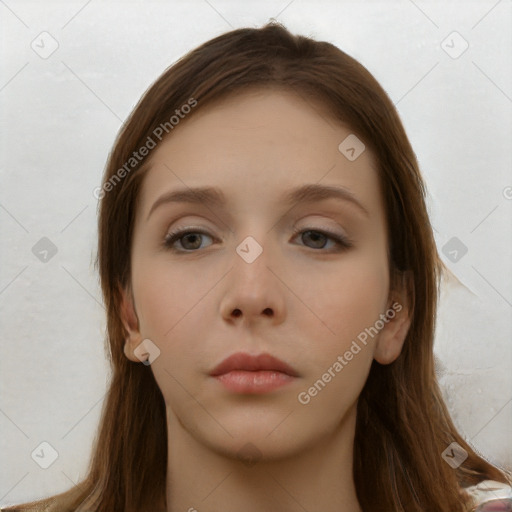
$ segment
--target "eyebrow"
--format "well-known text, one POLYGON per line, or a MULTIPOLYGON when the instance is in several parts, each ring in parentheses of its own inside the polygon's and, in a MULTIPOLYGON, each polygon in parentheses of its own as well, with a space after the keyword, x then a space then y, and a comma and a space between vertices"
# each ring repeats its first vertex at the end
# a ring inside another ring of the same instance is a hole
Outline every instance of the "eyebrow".
MULTIPOLYGON (((363 213, 369 217, 369 212, 351 191, 342 187, 314 184, 307 184, 296 188, 288 192, 282 198, 283 205, 291 205, 295 203, 311 203, 333 198, 349 203, 355 206, 363 213)), ((205 205, 209 207, 220 207, 226 205, 226 200, 225 196, 221 190, 215 187, 196 187, 192 188, 180 189, 168 192, 159 197, 152 206, 146 220, 148 220, 154 210, 163 204, 174 203, 187 203, 205 205)))

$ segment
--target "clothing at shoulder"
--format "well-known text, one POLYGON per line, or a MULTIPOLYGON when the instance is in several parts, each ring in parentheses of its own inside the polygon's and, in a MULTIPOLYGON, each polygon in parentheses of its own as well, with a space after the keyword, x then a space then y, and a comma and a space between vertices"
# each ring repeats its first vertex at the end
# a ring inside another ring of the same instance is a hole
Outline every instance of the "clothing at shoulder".
POLYGON ((0 512, 49 512, 49 506, 43 506, 36 506, 28 508, 24 507, 20 508, 17 506, 8 507, 0 508, 0 512))
POLYGON ((17 505, 8 506, 0 507, 0 512, 50 512, 54 503, 54 499, 50 498, 39 501, 17 505))
POLYGON ((470 495, 473 500, 474 507, 473 512, 512 512, 512 487, 504 483, 492 480, 485 480, 476 485, 465 488, 465 491, 470 495))
MULTIPOLYGON (((463 489, 469 494, 472 499, 474 507, 471 512, 512 512, 512 487, 504 483, 492 480, 486 480, 474 485, 463 489)), ((45 500, 38 503, 24 505, 20 507, 16 506, 0 508, 0 512, 51 512, 52 501, 45 500)))
POLYGON ((11 506, 13 507, 8 507, 0 508, 0 512, 50 512, 50 508, 47 506, 36 506, 28 508, 22 507, 24 508, 20 508, 16 506, 11 506))

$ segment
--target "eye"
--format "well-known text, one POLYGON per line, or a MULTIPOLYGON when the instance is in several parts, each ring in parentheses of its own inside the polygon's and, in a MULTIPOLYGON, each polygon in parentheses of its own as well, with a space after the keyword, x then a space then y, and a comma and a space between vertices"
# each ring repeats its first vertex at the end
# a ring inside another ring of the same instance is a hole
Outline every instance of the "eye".
POLYGON ((327 249, 328 252, 338 252, 346 250, 354 246, 353 245, 352 241, 342 235, 325 230, 319 230, 311 228, 306 229, 296 229, 293 234, 296 235, 302 234, 301 241, 310 241, 313 249, 325 249, 326 242, 330 240, 333 244, 330 249, 327 249))
POLYGON ((208 233, 198 230, 184 229, 169 232, 164 239, 164 247, 176 252, 193 252, 201 246, 201 237, 205 236, 212 238, 208 233), (183 249, 181 249, 174 247, 175 243, 179 241, 183 249))
MULTIPOLYGON (((201 248, 202 237, 207 237, 213 240, 213 237, 206 232, 201 230, 187 228, 187 229, 176 230, 168 233, 165 238, 163 244, 165 248, 175 252, 196 252, 196 250, 201 248), (181 244, 181 248, 175 247, 177 242, 181 244)), ((302 240, 309 240, 313 249, 326 249, 326 242, 330 241, 334 244, 326 251, 331 252, 338 252, 346 250, 353 247, 353 243, 346 237, 326 230, 308 229, 296 229, 293 233, 293 238, 302 233, 302 240)))

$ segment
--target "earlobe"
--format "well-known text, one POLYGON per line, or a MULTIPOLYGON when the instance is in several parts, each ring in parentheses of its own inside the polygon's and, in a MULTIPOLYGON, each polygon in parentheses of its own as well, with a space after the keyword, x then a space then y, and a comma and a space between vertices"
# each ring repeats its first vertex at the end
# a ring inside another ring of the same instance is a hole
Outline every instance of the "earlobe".
POLYGON ((388 308, 385 314, 388 319, 380 333, 376 343, 374 354, 374 359, 381 364, 385 365, 391 363, 397 359, 400 354, 411 324, 411 316, 413 300, 413 285, 412 276, 408 271, 401 275, 400 284, 395 286, 395 290, 388 304, 388 308))
POLYGON ((128 290, 120 288, 121 300, 120 314, 123 325, 127 334, 126 335, 124 347, 124 353, 129 360, 136 362, 140 362, 140 359, 135 356, 134 351, 136 347, 140 344, 143 338, 139 330, 139 321, 135 311, 133 296, 130 288, 128 290))

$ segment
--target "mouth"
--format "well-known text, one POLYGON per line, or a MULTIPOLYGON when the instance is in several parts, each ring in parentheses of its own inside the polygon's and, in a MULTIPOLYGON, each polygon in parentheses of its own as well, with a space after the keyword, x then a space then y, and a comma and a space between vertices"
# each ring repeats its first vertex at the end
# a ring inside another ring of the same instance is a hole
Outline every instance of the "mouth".
POLYGON ((235 353, 223 361, 213 369, 210 375, 222 384, 228 390, 236 393, 253 394, 259 394, 271 392, 294 381, 299 375, 296 370, 286 363, 268 354, 262 354, 254 356, 244 353, 235 353))

